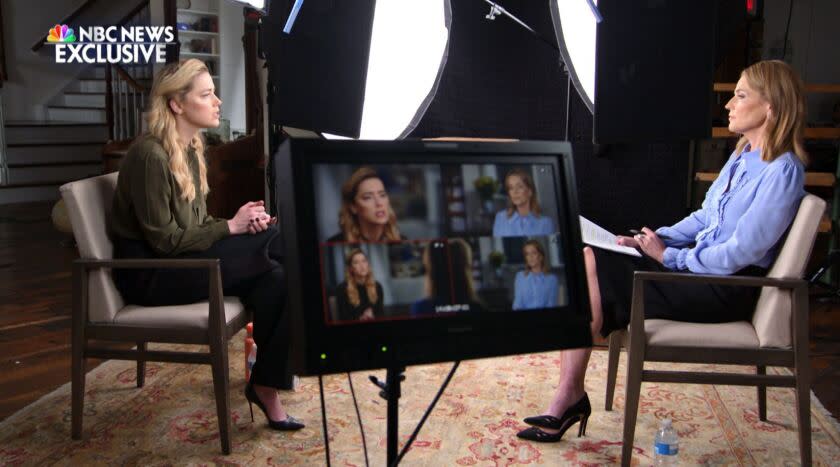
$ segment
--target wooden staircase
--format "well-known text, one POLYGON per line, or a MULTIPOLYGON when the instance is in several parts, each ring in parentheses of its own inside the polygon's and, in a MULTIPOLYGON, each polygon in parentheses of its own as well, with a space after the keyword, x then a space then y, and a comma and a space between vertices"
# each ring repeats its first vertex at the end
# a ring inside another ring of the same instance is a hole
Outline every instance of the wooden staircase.
MULTIPOLYGON (((114 139, 129 140, 140 133, 143 107, 152 78, 152 67, 148 65, 94 65, 85 70, 48 101, 41 120, 4 120, 0 117, 0 157, 0 204, 59 200, 59 186, 65 183, 103 173, 104 147, 114 139)), ((119 25, 150 25, 149 1, 141 1, 119 21, 119 25)), ((70 15, 75 16, 92 7, 96 0, 89 0, 70 15)), ((33 52, 37 52, 44 42, 40 41, 33 46, 33 52)))

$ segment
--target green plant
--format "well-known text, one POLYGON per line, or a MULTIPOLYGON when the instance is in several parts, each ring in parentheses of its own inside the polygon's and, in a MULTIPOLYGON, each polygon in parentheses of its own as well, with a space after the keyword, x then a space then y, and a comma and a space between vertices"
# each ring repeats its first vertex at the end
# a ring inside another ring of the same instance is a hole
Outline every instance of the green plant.
POLYGON ((495 251, 490 252, 488 256, 488 260, 490 264, 494 269, 498 269, 503 265, 505 260, 505 256, 502 252, 493 250, 495 251))
POLYGON ((500 186, 499 182, 493 177, 484 175, 486 176, 481 176, 475 179, 473 183, 476 190, 482 200, 488 200, 492 198, 495 193, 499 190, 500 186))

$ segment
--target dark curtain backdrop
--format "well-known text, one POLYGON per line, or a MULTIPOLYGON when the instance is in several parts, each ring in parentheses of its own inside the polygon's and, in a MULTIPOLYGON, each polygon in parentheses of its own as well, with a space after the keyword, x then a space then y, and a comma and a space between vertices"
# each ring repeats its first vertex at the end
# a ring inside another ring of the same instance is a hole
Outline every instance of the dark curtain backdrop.
MULTIPOLYGON (((453 0, 452 5, 452 26, 449 45, 449 58, 436 95, 424 116, 409 137, 455 136, 563 140, 565 130, 566 81, 559 65, 557 52, 508 18, 500 15, 493 22, 484 18, 490 8, 482 0, 453 0)), ((592 117, 572 87, 570 140, 573 144, 581 214, 615 232, 646 225, 654 227, 673 223, 687 214, 686 199, 689 142, 623 145, 608 146, 604 155, 596 156, 592 143, 592 117)), ((547 39, 554 37, 547 0, 530 0, 525 2, 508 2, 502 4, 547 39)), ((669 96, 675 105, 679 105, 679 96, 669 96)), ((664 96, 650 96, 658 100, 664 96)))

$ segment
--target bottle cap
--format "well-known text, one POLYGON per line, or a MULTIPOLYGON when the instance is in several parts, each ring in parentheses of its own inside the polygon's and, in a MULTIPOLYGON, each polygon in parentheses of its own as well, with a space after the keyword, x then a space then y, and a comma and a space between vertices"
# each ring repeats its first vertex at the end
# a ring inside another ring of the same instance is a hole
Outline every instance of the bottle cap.
POLYGON ((670 427, 672 424, 672 420, 669 418, 667 418, 662 420, 662 426, 666 427, 670 427))
POLYGON ((247 334, 249 336, 253 335, 253 324, 254 323, 250 322, 246 324, 247 334))

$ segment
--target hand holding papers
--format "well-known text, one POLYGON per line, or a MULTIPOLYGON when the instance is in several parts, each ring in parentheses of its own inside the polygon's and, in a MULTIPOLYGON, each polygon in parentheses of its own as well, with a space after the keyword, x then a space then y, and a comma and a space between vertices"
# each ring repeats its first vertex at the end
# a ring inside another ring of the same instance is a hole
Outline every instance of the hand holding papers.
POLYGON ((638 257, 643 256, 635 249, 630 247, 617 245, 617 236, 590 221, 582 216, 579 216, 583 243, 616 252, 638 257))

